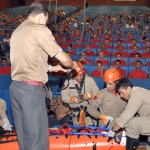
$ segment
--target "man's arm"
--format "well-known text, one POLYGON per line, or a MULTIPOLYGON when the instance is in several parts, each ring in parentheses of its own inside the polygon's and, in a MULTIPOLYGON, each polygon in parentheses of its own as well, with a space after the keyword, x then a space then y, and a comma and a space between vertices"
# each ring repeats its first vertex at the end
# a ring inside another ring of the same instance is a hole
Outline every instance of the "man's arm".
POLYGON ((73 62, 71 58, 63 51, 62 51, 58 53, 55 57, 59 60, 62 65, 66 67, 71 68, 73 67, 73 62))

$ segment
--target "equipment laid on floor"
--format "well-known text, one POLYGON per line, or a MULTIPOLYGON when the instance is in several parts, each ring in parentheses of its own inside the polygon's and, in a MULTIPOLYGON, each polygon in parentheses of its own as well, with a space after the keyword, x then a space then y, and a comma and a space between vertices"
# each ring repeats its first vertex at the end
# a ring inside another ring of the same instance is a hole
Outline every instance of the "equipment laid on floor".
MULTIPOLYGON (((64 125, 63 127, 57 128, 49 129, 49 150, 77 150, 81 149, 88 150, 97 150, 101 149, 106 150, 125 150, 125 146, 122 146, 114 141, 114 140, 109 141, 111 142, 107 142, 107 131, 109 130, 108 128, 98 127, 91 127, 93 126, 86 127, 74 126, 64 125)), ((3 150, 19 150, 16 133, 15 131, 11 132, 5 132, 0 134, 0 149, 3 150)))

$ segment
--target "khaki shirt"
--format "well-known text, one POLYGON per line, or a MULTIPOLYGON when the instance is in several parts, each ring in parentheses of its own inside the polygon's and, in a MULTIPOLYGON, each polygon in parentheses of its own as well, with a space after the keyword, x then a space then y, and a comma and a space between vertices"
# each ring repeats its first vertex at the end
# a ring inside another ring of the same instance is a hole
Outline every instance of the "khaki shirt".
MULTIPOLYGON (((79 95, 77 90, 75 86, 76 80, 71 79, 68 81, 67 79, 65 82, 64 87, 68 87, 66 89, 61 91, 61 95, 62 99, 63 102, 69 104, 70 107, 73 108, 80 108, 80 106, 82 106, 86 107, 91 104, 94 100, 85 100, 81 103, 77 104, 76 103, 72 103, 70 102, 70 98, 71 96, 78 97, 79 99, 79 95)), ((83 85, 81 94, 86 93, 84 92, 94 93, 96 95, 99 90, 99 89, 96 83, 92 77, 86 76, 85 75, 85 80, 83 85)), ((92 125, 93 123, 92 119, 90 117, 86 117, 86 121, 87 125, 92 125)), ((76 124, 78 124, 77 117, 75 118, 74 116, 73 121, 73 123, 76 124)), ((78 112, 73 112, 72 110, 72 114, 76 116, 80 113, 78 112)))
MULTIPOLYGON (((71 96, 78 97, 79 99, 79 95, 77 90, 75 86, 76 80, 74 80, 70 79, 68 84, 68 80, 65 81, 64 87, 67 87, 65 90, 63 90, 61 91, 62 101, 69 104, 70 107, 73 108, 80 107, 78 106, 82 105, 81 103, 77 104, 76 103, 72 103, 70 102, 70 98, 71 96), (68 87, 67 86, 68 85, 69 85, 68 87)), ((86 92, 90 93, 94 93, 96 95, 99 89, 96 83, 92 77, 86 76, 85 75, 85 80, 83 85, 81 95, 84 95, 82 94, 86 92)), ((87 101, 83 101, 83 105, 86 106, 88 106, 88 102, 87 101)))
POLYGON ((6 116, 6 102, 2 99, 0 99, 0 125, 1 127, 4 123, 2 119, 4 119, 6 116))
POLYGON ((58 53, 62 51, 60 47, 56 42, 50 30, 44 25, 39 25, 32 22, 27 19, 20 25, 18 27, 13 33, 10 40, 10 48, 11 72, 12 80, 21 81, 23 80, 28 81, 35 81, 45 83, 47 82, 48 78, 47 74, 48 70, 48 64, 47 62, 49 54, 52 57, 58 54, 58 53))
MULTIPOLYGON (((87 110, 90 115, 97 119, 99 119, 102 114, 104 114, 104 115, 113 117, 114 119, 112 122, 113 123, 110 123, 109 127, 111 127, 115 124, 115 120, 116 118, 120 116, 121 114, 125 109, 127 103, 121 99, 120 94, 119 96, 116 92, 115 94, 113 93, 108 91, 106 87, 105 89, 104 89, 100 91, 99 90, 99 95, 98 99, 94 101, 94 103, 90 106, 89 106, 87 110)), ((104 125, 102 121, 100 119, 99 121, 99 125, 102 126, 104 125)))
MULTIPOLYGON (((125 127, 130 120, 134 117, 134 115, 138 114, 140 118, 141 117, 147 117, 149 118, 148 121, 150 118, 150 101, 149 97, 150 95, 150 91, 146 89, 139 87, 133 87, 131 91, 130 98, 129 97, 128 103, 125 109, 121 115, 117 120, 116 118, 116 123, 121 127, 125 127)), ((146 126, 149 127, 150 125, 150 124, 145 125, 143 124, 146 128, 146 126)))

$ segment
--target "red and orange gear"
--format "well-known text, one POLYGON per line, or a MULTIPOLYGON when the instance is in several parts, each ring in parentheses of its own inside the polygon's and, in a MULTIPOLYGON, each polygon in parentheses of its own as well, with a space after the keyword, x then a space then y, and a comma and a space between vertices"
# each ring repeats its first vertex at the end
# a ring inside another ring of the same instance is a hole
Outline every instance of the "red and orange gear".
POLYGON ((105 71, 104 76, 104 81, 107 83, 116 81, 120 79, 121 77, 121 76, 118 70, 114 68, 109 68, 109 69, 105 71))
POLYGON ((75 62, 76 67, 73 71, 74 75, 77 76, 81 76, 85 74, 86 73, 84 67, 82 63, 78 61, 79 62, 75 62))

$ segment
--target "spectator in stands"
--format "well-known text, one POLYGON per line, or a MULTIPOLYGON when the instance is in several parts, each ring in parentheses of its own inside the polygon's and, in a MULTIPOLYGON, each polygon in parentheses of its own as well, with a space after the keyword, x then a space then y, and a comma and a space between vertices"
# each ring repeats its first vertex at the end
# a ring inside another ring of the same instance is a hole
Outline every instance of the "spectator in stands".
POLYGON ((98 46, 99 45, 95 44, 94 39, 95 38, 91 37, 89 43, 90 47, 93 48, 98 48, 98 46))
POLYGON ((7 33, 4 39, 3 40, 3 41, 5 45, 5 52, 10 52, 10 34, 7 33))
POLYGON ((133 23, 129 20, 126 22, 125 28, 135 28, 133 23))
POLYGON ((130 32, 128 30, 127 35, 126 39, 127 37, 126 43, 132 43, 132 40, 135 39, 134 35, 130 32))
POLYGON ((1 59, 1 62, 2 66, 0 66, 0 74, 5 74, 10 75, 11 73, 11 69, 9 65, 8 67, 7 60, 5 57, 1 59))
POLYGON ((72 48, 76 48, 76 49, 80 48, 84 48, 84 47, 80 41, 80 39, 75 40, 77 41, 72 45, 72 48))
POLYGON ((94 63, 96 66, 98 62, 103 62, 101 63, 105 66, 108 66, 109 65, 109 61, 106 59, 105 58, 104 52, 103 51, 99 51, 98 55, 99 57, 94 63))
POLYGON ((101 41, 99 40, 96 33, 93 33, 92 37, 94 38, 94 42, 98 43, 99 42, 101 41))
MULTIPOLYGON (((119 46, 121 42, 122 44, 124 42, 123 38, 124 38, 121 34, 117 34, 116 36, 116 40, 115 38, 114 42, 118 43, 119 46)), ((116 49, 116 48, 115 47, 115 49, 116 49)))
POLYGON ((13 116, 15 124, 15 128, 17 133, 19 145, 19 149, 22 150, 26 149, 27 150, 48 150, 49 145, 48 134, 48 121, 46 109, 44 101, 45 101, 45 92, 44 88, 45 84, 48 80, 47 72, 58 71, 67 71, 59 65, 55 66, 51 66, 47 64, 48 56, 55 57, 60 61, 62 65, 71 69, 75 68, 74 64, 70 57, 66 54, 56 42, 51 32, 46 25, 48 18, 48 11, 47 7, 37 2, 30 4, 27 19, 17 27, 11 36, 10 43, 11 51, 10 49, 11 69, 11 76, 13 81, 10 86, 10 97, 12 106, 13 116))
POLYGON ((133 53, 132 51, 129 55, 129 57, 135 57, 136 53, 137 54, 141 57, 142 57, 142 54, 137 51, 139 50, 137 45, 136 45, 134 46, 133 47, 133 53))
POLYGON ((145 51, 142 55, 143 58, 150 58, 150 47, 146 47, 145 51))
POLYGON ((119 20, 118 18, 117 22, 117 26, 120 28, 123 27, 123 23, 120 18, 119 20))
POLYGON ((0 128, 1 126, 4 130, 8 131, 12 131, 12 126, 9 121, 7 116, 6 113, 7 108, 6 107, 6 102, 2 99, 0 97, 0 128))
POLYGON ((73 43, 73 39, 71 39, 70 34, 67 34, 66 37, 67 39, 67 43, 72 44, 73 43))
MULTIPOLYGON (((127 137, 126 144, 126 150, 136 150, 138 145, 139 145, 139 137, 140 135, 144 135, 149 136, 150 134, 150 121, 149 117, 150 111, 150 103, 149 99, 150 91, 146 89, 139 87, 133 86, 133 85, 129 79, 125 78, 122 79, 118 81, 120 82, 117 84, 116 88, 122 99, 124 99, 124 101, 127 101, 127 104, 125 109, 121 114, 119 117, 117 117, 115 125, 110 130, 108 133, 108 139, 110 139, 114 138, 115 134, 122 128, 125 128, 127 137)), ((149 143, 149 141, 148 141, 146 149, 148 150, 150 148, 149 143)), ((150 139, 150 137, 147 138, 150 139)))
POLYGON ((77 62, 77 66, 76 69, 72 70, 73 72, 73 78, 72 78, 68 81, 67 79, 64 84, 65 89, 61 91, 61 95, 62 99, 63 102, 69 104, 72 114, 72 123, 75 125, 86 126, 91 125, 95 125, 95 120, 92 119, 90 115, 86 112, 87 107, 94 101, 95 101, 94 99, 99 89, 93 78, 90 77, 85 75, 85 73, 83 65, 79 62, 77 62), (81 117, 84 115, 85 115, 85 117, 81 117), (83 100, 84 98, 84 102, 83 100))
POLYGON ((102 53, 106 56, 111 56, 111 51, 108 51, 106 48, 105 44, 103 42, 100 46, 100 50, 97 52, 99 55, 99 52, 104 52, 102 53))
POLYGON ((72 45, 70 43, 67 47, 66 53, 67 52, 71 53, 70 54, 70 57, 72 55, 76 55, 76 52, 72 49, 72 45))
POLYGON ((75 37, 77 38, 81 38, 82 34, 81 34, 79 29, 75 29, 75 37))
POLYGON ((97 69, 92 71, 92 72, 91 76, 94 77, 103 77, 104 72, 104 68, 102 62, 98 62, 97 65, 97 69))
POLYGON ((60 45, 61 48, 67 48, 68 46, 68 45, 67 41, 65 37, 64 38, 63 36, 62 41, 60 45))
POLYGON ((144 51, 147 47, 150 47, 150 40, 148 40, 147 39, 146 44, 143 48, 144 51))
POLYGON ((139 50, 140 48, 137 44, 137 40, 135 39, 133 39, 131 45, 129 47, 130 50, 133 50, 135 45, 136 46, 137 46, 139 50))
POLYGON ((92 50, 89 43, 88 45, 87 43, 86 48, 84 52, 86 53, 86 56, 95 56, 96 55, 92 50))
POLYGON ((111 43, 112 41, 112 40, 114 37, 112 33, 112 30, 108 30, 107 35, 108 33, 108 38, 111 39, 111 43))
POLYGON ((93 62, 89 59, 87 57, 85 52, 82 52, 81 54, 81 58, 79 60, 82 64, 86 64, 91 65, 92 63, 93 62))
POLYGON ((108 39, 105 39, 104 43, 107 50, 108 49, 112 49, 112 44, 109 43, 112 42, 108 39))
MULTIPOLYGON (((139 54, 135 54, 134 59, 134 61, 130 62, 130 61, 130 57, 129 59, 130 64, 129 62, 129 66, 136 66, 136 62, 139 61, 140 61, 140 57, 139 54)), ((142 65, 144 65, 143 63, 142 65)), ((132 58, 131 57, 131 59, 132 59, 132 58)))
POLYGON ((116 118, 120 116, 120 115, 124 110, 126 106, 126 102, 123 101, 120 96, 116 91, 115 89, 117 81, 118 80, 120 79, 120 75, 118 71, 114 68, 109 68, 109 69, 105 71, 104 76, 104 80, 106 83, 106 88, 103 89, 99 91, 97 98, 92 104, 93 105, 88 106, 87 110, 90 115, 95 118, 99 120, 99 125, 102 126, 106 125, 108 122, 109 119, 110 121, 109 126, 107 127, 111 127, 114 125, 116 118))
POLYGON ((133 78, 146 79, 148 78, 147 73, 146 71, 145 73, 145 71, 141 69, 142 63, 141 61, 137 61, 136 63, 135 70, 133 70, 130 72, 129 73, 128 79, 129 78, 133 78))
POLYGON ((116 60, 114 65, 114 69, 115 68, 119 71, 121 78, 124 77, 126 77, 126 71, 125 70, 121 68, 121 61, 120 60, 116 60))
POLYGON ((126 47, 122 45, 121 39, 120 39, 116 41, 116 44, 113 49, 117 49, 118 50, 120 46, 122 46, 124 51, 126 48, 126 47))
POLYGON ((116 57, 118 54, 119 52, 122 56, 123 57, 127 57, 128 55, 128 53, 127 52, 123 50, 123 45, 121 45, 118 47, 118 51, 113 52, 113 56, 116 57))
POLYGON ((112 62, 110 63, 114 66, 115 65, 115 61, 118 60, 121 62, 121 66, 127 66, 127 62, 126 61, 122 59, 122 57, 121 53, 118 53, 116 56, 116 60, 115 60, 112 62))

